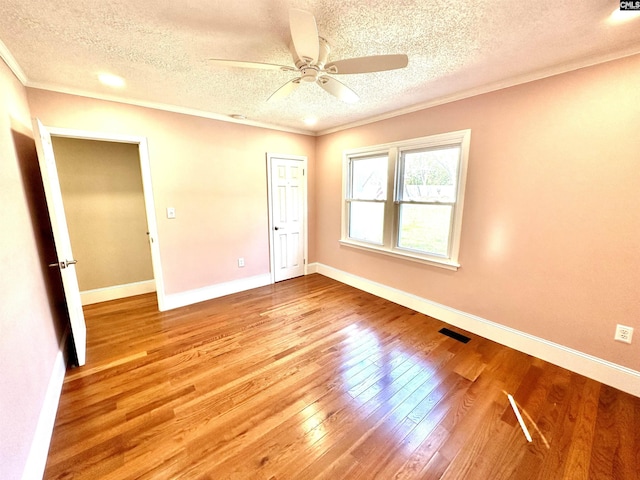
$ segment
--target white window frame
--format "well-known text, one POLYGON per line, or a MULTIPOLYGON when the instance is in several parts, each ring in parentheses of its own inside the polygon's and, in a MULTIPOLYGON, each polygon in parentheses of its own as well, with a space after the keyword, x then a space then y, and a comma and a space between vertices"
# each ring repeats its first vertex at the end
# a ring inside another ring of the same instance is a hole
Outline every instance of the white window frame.
POLYGON ((459 254, 461 232, 471 130, 467 129, 458 131, 372 146, 343 151, 342 230, 340 244, 422 263, 452 270, 456 270, 460 267, 459 254), (453 207, 453 218, 451 223, 449 253, 447 257, 432 255, 398 247, 400 206, 398 189, 401 188, 400 161, 402 153, 422 149, 431 149, 447 146, 460 146, 460 155, 455 203, 453 207), (349 213, 351 174, 351 160, 377 156, 388 156, 387 195, 384 211, 383 244, 378 244, 349 238, 349 213))

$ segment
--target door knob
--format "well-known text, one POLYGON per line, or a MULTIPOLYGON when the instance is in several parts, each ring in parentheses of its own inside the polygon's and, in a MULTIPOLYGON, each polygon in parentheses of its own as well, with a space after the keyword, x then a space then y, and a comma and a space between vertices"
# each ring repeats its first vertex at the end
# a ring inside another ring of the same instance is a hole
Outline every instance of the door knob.
POLYGON ((70 265, 77 264, 77 260, 73 259, 71 260, 65 260, 60 262, 54 263, 47 265, 50 267, 59 267, 60 269, 64 269, 68 267, 70 265))

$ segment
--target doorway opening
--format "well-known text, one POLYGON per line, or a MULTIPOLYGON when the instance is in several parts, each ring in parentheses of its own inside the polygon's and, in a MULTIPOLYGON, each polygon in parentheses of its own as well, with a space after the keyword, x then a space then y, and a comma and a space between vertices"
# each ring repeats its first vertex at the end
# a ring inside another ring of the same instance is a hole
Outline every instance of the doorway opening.
POLYGON ((47 127, 51 137, 74 257, 79 260, 77 271, 80 294, 83 305, 156 291, 159 310, 163 310, 164 294, 159 257, 154 203, 152 194, 150 168, 146 138, 47 127))
POLYGON ((134 144, 51 136, 70 239, 74 257, 78 261, 77 268, 78 282, 83 305, 101 302, 156 291, 147 231, 147 224, 138 145, 134 144))

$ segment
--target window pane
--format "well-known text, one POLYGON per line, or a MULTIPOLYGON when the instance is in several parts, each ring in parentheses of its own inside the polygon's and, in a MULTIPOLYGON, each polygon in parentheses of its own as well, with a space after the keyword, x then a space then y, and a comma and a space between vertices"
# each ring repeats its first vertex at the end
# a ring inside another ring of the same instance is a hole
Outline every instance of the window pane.
POLYGON ((436 205, 402 204, 400 208, 399 237, 398 243, 399 247, 442 256, 448 257, 448 250, 452 211, 453 207, 449 205, 436 205))
POLYGON ((349 237, 354 239, 373 243, 382 244, 383 240, 384 203, 360 202, 352 201, 349 205, 349 217, 350 221, 349 226, 349 237))
POLYGON ((353 199, 372 200, 387 200, 387 179, 388 157, 383 155, 382 157, 374 157, 351 160, 351 194, 353 199))
POLYGON ((460 156, 460 146, 439 149, 405 152, 402 156, 404 168, 402 183, 402 200, 411 201, 432 202, 436 201, 445 202, 455 202, 459 160, 460 156))

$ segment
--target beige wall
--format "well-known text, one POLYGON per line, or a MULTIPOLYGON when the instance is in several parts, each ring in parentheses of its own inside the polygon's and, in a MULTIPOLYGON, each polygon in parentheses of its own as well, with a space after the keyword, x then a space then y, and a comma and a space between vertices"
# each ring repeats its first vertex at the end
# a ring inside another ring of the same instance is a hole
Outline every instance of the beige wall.
POLYGON ((322 263, 640 371, 640 342, 628 345, 613 341, 615 324, 620 323, 640 329, 640 303, 637 296, 640 283, 640 93, 640 55, 623 59, 352 129, 318 138, 316 188, 323 200, 317 202, 316 229, 316 258, 322 263), (454 272, 366 252, 339 245, 341 217, 341 168, 342 150, 468 128, 472 129, 471 144, 460 255, 461 270, 454 272))
POLYGON ((38 166, 25 90, 0 59, 0 200, 2 207, 0 215, 0 264, 2 268, 0 279, 0 476, 4 479, 17 479, 21 477, 32 442, 57 354, 62 333, 61 310, 64 306, 54 299, 60 298, 61 283, 59 271, 47 268, 47 263, 56 259, 38 166))
POLYGON ((78 262, 76 269, 80 290, 83 291, 144 281, 153 279, 151 257, 147 234, 147 225, 138 144, 132 144, 89 140, 61 137, 52 137, 65 211, 74 257, 78 262))
MULTIPOLYGON (((26 89, 32 114, 49 126, 147 137, 158 227, 160 254, 166 294, 173 294, 269 273, 266 152, 309 156, 309 196, 314 199, 313 182, 315 137, 282 132, 145 108, 34 89, 26 89), (172 220, 166 218, 165 207, 175 207, 177 217, 172 220), (237 260, 244 256, 246 266, 238 269, 237 260)), ((308 238, 313 239, 315 235, 312 222, 308 238)), ((310 202, 310 217, 314 215, 314 203, 310 202)))

